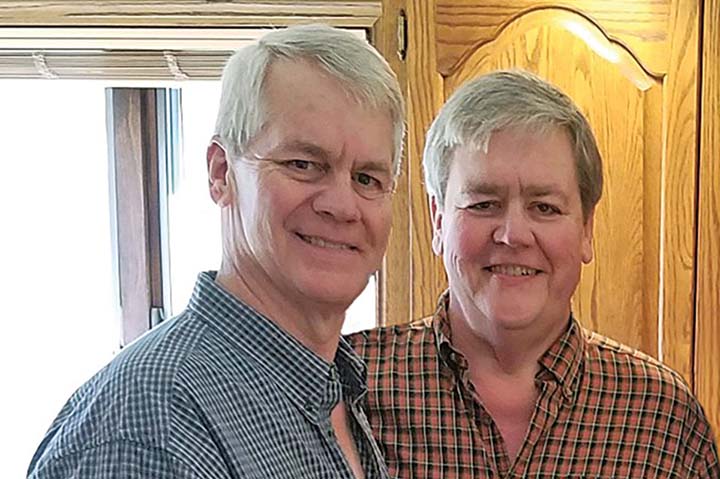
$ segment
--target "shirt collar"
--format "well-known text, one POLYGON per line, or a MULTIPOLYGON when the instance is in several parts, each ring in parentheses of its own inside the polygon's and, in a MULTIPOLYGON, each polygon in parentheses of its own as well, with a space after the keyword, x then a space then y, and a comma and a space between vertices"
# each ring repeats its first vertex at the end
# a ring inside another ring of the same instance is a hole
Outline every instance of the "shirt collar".
POLYGON ((462 354, 452 346, 452 334, 447 312, 449 303, 449 292, 447 289, 440 297, 432 321, 432 325, 438 352, 442 361, 446 363, 452 370, 463 371, 467 369, 468 365, 466 360, 462 354))
MULTIPOLYGON (((568 327, 562 335, 556 340, 539 360, 540 365, 551 374, 552 378, 562 387, 563 395, 568 399, 572 398, 579 383, 578 379, 583 361, 585 350, 585 341, 582 328, 571 313, 568 327)), ((538 374, 542 375, 542 371, 538 374)))
MULTIPOLYGON (((549 376, 559 384, 565 397, 569 399, 573 396, 579 382, 575 379, 579 376, 584 356, 585 342, 582 328, 576 319, 571 314, 568 328, 548 349, 538 361, 542 369, 538 374, 538 379, 543 380, 549 376)), ((452 347, 452 333, 447 311, 449 303, 449 291, 446 290, 440 297, 432 322, 437 348, 441 359, 451 370, 462 374, 468 367, 467 361, 460 351, 452 347)))
POLYGON ((346 396, 354 402, 360 400, 366 393, 366 370, 364 364, 345 340, 340 337, 334 363, 327 362, 273 322, 231 294, 215 281, 216 271, 199 273, 188 307, 212 328, 237 347, 242 354, 254 362, 256 367, 279 385, 291 401, 312 419, 326 418, 339 400, 346 396))

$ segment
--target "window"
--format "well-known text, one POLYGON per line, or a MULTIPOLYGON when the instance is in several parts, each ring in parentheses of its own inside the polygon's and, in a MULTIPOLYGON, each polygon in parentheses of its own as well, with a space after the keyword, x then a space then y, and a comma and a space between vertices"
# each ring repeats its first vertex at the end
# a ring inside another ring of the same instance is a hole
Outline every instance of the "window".
POLYGON ((23 477, 35 448, 69 395, 112 357, 119 347, 116 284, 113 263, 105 117, 105 92, 102 83, 82 81, 62 82, 2 80, 0 84, 0 159, 0 221, 3 231, 0 250, 3 333, 0 348, 2 396, 0 400, 0 423, 4 432, 0 436, 0 450, 4 451, 0 473, 1 477, 23 477), (67 121, 67 111, 74 112, 72 122, 67 121))

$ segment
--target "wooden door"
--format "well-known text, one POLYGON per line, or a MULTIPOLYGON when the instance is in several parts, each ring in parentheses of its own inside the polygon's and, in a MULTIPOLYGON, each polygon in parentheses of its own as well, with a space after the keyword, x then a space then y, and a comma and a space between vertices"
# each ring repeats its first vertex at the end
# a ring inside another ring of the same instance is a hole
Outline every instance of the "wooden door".
POLYGON ((438 295, 446 286, 443 268, 430 247, 431 231, 420 165, 425 131, 445 99, 462 83, 485 72, 501 68, 518 67, 533 71, 568 92, 587 116, 597 136, 604 162, 605 187, 595 220, 595 260, 585 268, 574 301, 574 311, 584 325, 662 359, 692 383, 695 245, 695 203, 698 130, 698 39, 700 7, 696 0, 589 0, 567 1, 506 0, 498 3, 473 0, 407 0, 408 40, 407 76, 409 115, 407 180, 410 200, 410 273, 407 297, 388 294, 388 322, 402 322, 432 313, 438 295), (392 313, 409 311, 410 317, 392 313))
POLYGON ((703 405, 715 432, 716 438, 720 442, 720 361, 718 357, 720 353, 720 21, 720 0, 705 0, 704 5, 704 20, 702 52, 702 99, 699 183, 698 194, 698 210, 697 306, 695 332, 695 392, 703 405))

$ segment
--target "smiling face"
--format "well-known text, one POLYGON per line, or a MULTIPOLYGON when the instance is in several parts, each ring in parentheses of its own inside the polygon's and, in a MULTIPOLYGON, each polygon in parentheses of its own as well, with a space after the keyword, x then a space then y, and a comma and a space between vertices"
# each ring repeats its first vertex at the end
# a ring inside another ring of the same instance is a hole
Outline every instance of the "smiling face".
POLYGON ((539 134, 510 129, 492 133, 487 153, 466 147, 458 148, 454 154, 448 181, 444 205, 432 204, 434 233, 433 250, 444 259, 450 290, 450 315, 463 318, 471 330, 488 338, 504 330, 534 330, 540 335, 554 332, 566 323, 570 310, 571 297, 579 281, 581 264, 592 259, 592 211, 584 222, 572 148, 566 132, 558 127, 539 134))
MULTIPOLYGON (((267 296, 311 306, 331 304, 345 309, 364 288, 370 275, 380 267, 387 243, 391 224, 391 206, 393 130, 389 114, 366 109, 351 98, 339 83, 309 63, 279 60, 270 67, 264 85, 265 124, 240 158, 232 158, 228 182, 235 192, 224 220, 225 255, 247 282, 251 282, 267 296)), ((221 165, 225 152, 217 148, 208 157, 216 156, 221 165)), ((219 177, 210 158, 210 175, 219 177)), ((217 191, 213 196, 221 204, 220 195, 217 191)))

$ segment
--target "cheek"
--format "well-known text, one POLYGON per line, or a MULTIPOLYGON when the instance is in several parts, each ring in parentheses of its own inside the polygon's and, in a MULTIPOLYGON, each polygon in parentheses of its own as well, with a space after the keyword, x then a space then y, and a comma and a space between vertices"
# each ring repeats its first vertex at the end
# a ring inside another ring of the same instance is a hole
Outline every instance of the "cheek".
POLYGON ((388 242, 392 223, 392 205, 388 200, 387 204, 375 208, 369 209, 365 212, 366 223, 371 242, 381 249, 381 254, 383 254, 388 242))
POLYGON ((288 225, 293 224, 293 214, 294 210, 288 200, 287 195, 280 195, 269 189, 264 190, 260 190, 260 194, 255 198, 252 209, 243 208, 243 213, 248 214, 244 219, 244 223, 250 231, 254 232, 252 235, 255 241, 262 243, 261 246, 267 247, 271 243, 276 243, 281 242, 288 225))
POLYGON ((256 210, 256 218, 258 222, 276 227, 301 222, 305 215, 312 209, 311 202, 312 192, 307 191, 302 185, 298 185, 292 182, 275 180, 260 181, 257 189, 256 210))
POLYGON ((554 234, 548 234, 541 236, 545 239, 539 244, 550 261, 555 272, 565 277, 574 277, 579 276, 582 265, 583 253, 583 238, 574 231, 568 231, 564 233, 555 230, 554 234))
POLYGON ((471 261, 478 258, 483 255, 486 244, 486 239, 485 228, 473 221, 459 219, 448 226, 446 231, 445 240, 446 252, 458 259, 465 261, 471 261))

